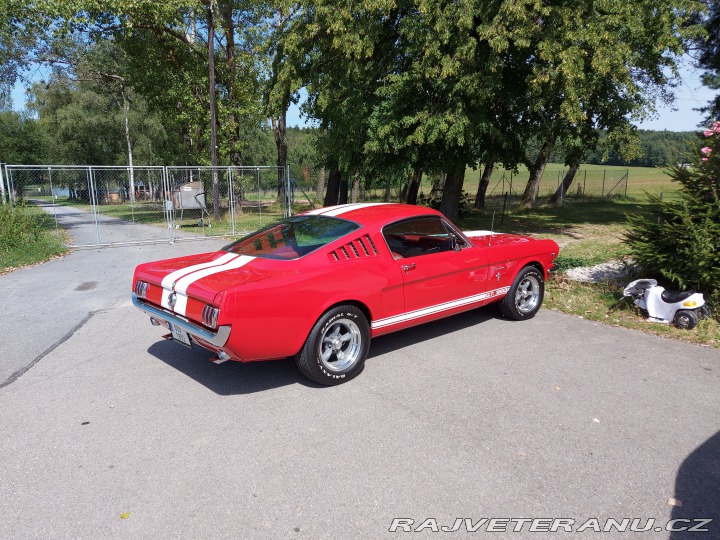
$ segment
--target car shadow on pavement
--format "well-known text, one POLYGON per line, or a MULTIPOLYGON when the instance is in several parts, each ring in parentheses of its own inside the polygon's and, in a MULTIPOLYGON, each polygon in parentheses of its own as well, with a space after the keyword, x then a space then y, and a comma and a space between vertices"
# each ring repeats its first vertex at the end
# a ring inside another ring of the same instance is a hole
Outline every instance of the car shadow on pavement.
POLYGON ((229 361, 217 365, 210 361, 211 353, 197 346, 191 349, 170 341, 161 341, 154 344, 148 349, 149 353, 168 365, 176 369, 219 395, 225 396, 250 394, 299 383, 307 386, 321 388, 321 386, 309 381, 299 372, 292 358, 272 361, 245 363, 229 361))
POLYGON ((465 312, 435 321, 423 324, 404 330, 375 338, 371 343, 369 359, 395 351, 411 345, 434 339, 447 334, 474 326, 493 319, 502 318, 496 305, 490 305, 465 312))
MULTIPOLYGON (((150 354, 166 364, 176 369, 219 395, 236 395, 249 394, 294 384, 300 384, 313 388, 322 389, 327 387, 315 383, 304 377, 297 368, 292 358, 272 361, 244 363, 229 361, 219 364, 215 364, 208 360, 212 354, 200 347, 188 348, 173 342, 164 340, 153 344, 148 350, 150 354)), ((443 335, 477 325, 500 316, 496 306, 487 306, 374 339, 371 344, 368 360, 396 351, 408 346, 436 338, 443 335)))
POLYGON ((680 520, 673 524, 674 531, 670 535, 671 540, 702 537, 713 538, 720 538, 720 432, 717 432, 692 452, 683 462, 678 471, 676 481, 674 498, 679 501, 672 511, 672 520, 680 520), (699 520, 713 520, 706 524, 702 524, 699 520), (704 536, 699 528, 707 529, 704 536), (691 529, 696 526, 695 532, 691 529))

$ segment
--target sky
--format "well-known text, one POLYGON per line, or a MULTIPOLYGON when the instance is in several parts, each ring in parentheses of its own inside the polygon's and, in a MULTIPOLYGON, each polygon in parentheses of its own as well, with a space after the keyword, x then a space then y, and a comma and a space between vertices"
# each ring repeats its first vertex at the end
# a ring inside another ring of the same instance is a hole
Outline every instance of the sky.
MULTIPOLYGON (((699 125, 704 119, 702 114, 695 109, 704 106, 715 96, 716 92, 703 86, 700 81, 701 71, 692 67, 689 59, 685 58, 680 70, 681 79, 675 91, 676 98, 674 104, 668 107, 658 103, 656 116, 637 125, 639 128, 649 130, 688 131, 697 130, 699 125)), ((299 105, 292 105, 288 112, 287 119, 288 126, 297 127, 295 126, 305 127, 310 123, 300 115, 299 105)), ((25 103, 25 88, 18 83, 12 91, 13 104, 14 110, 23 110, 25 103)), ((47 70, 38 69, 32 76, 38 81, 47 75, 47 70)), ((305 97, 301 95, 301 101, 305 97)))

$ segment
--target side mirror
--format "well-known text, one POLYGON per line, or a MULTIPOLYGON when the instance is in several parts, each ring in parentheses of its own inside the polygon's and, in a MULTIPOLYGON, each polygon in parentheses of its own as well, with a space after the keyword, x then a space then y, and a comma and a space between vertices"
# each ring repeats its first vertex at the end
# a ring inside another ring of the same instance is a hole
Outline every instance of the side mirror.
POLYGON ((449 235, 450 241, 450 243, 452 251, 459 251, 461 250, 461 246, 457 239, 456 235, 452 234, 449 235))

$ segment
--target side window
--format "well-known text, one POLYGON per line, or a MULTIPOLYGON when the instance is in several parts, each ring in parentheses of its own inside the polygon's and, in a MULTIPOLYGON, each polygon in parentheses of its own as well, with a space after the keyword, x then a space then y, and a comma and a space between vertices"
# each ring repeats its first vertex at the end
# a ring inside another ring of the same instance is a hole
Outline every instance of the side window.
POLYGON ((453 235, 458 241, 463 242, 448 229, 440 218, 432 217, 424 217, 404 221, 386 226, 383 230, 384 237, 395 259, 412 257, 453 250, 453 235))

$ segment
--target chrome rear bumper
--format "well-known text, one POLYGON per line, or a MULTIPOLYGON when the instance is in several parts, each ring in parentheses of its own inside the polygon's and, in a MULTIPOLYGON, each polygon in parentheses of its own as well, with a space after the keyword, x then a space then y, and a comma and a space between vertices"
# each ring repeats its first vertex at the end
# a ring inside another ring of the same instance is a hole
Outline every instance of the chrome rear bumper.
POLYGON ((161 320, 176 325, 184 330, 193 337, 209 344, 215 347, 222 347, 226 344, 230 334, 231 326, 221 326, 214 332, 194 324, 185 318, 169 311, 152 306, 138 299, 136 294, 132 292, 132 303, 138 308, 150 315, 151 319, 161 320))

